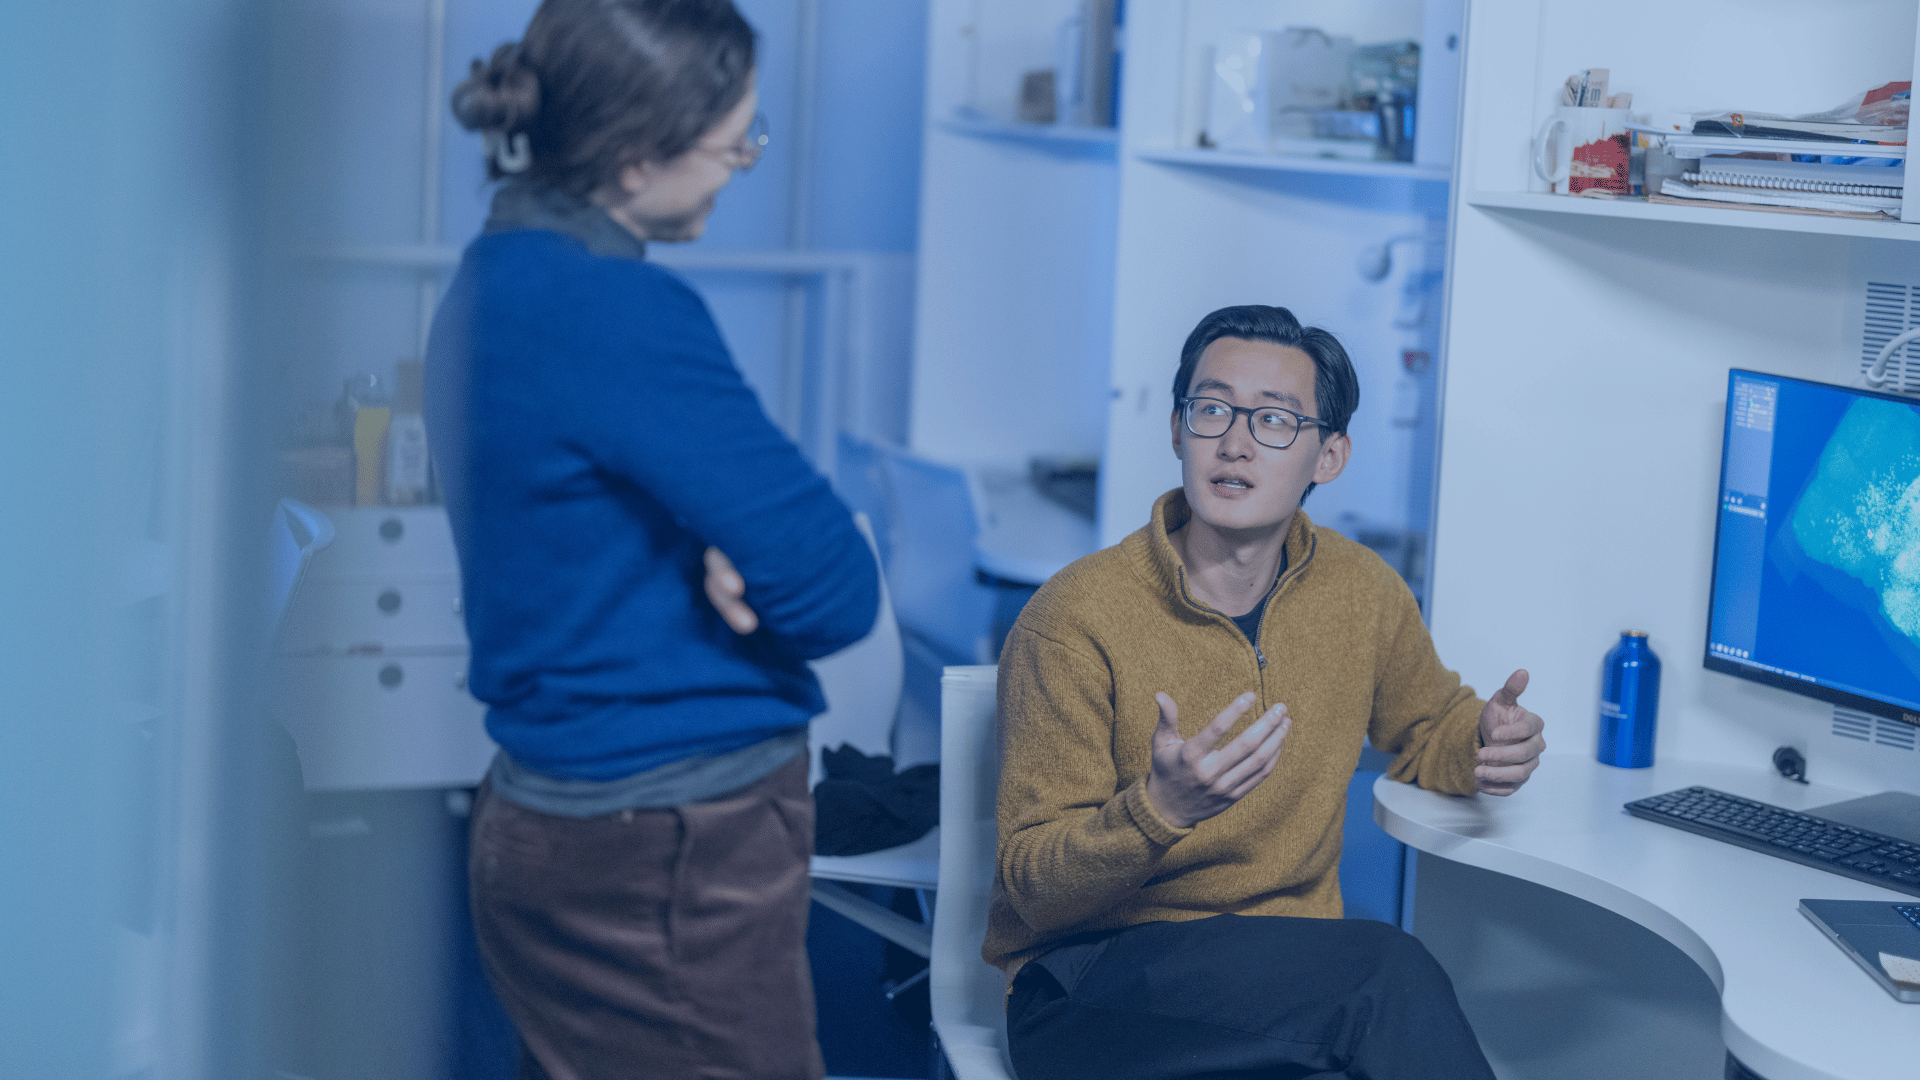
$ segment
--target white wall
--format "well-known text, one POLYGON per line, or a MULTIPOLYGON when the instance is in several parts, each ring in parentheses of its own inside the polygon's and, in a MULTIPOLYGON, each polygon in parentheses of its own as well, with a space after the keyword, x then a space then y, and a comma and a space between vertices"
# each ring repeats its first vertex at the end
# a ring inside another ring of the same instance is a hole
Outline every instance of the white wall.
POLYGON ((1111 322, 1117 182, 1112 145, 1037 142, 958 133, 944 125, 970 115, 1011 121, 1021 71, 1052 66, 1053 27, 1075 6, 1065 0, 1031 4, 978 4, 962 0, 939 0, 930 7, 920 239, 922 251, 909 440, 914 451, 951 462, 1024 462, 1033 455, 1098 456, 1103 436, 1102 409, 1111 322))
MULTIPOLYGON (((705 238, 676 251, 767 251, 797 246, 818 250, 912 253, 916 244, 925 7, 919 0, 738 0, 742 12, 758 32, 759 92, 773 138, 762 161, 723 190, 705 238), (803 18, 810 7, 815 13, 810 122, 801 115, 803 18)), ((317 98, 309 140, 324 180, 309 228, 313 248, 419 243, 429 1, 331 0, 305 14, 317 98)), ((298 394, 313 401, 331 400, 345 376, 366 370, 390 376, 394 361, 418 353, 419 301, 417 271, 400 267, 338 265, 327 268, 313 351, 302 366, 298 394)), ((522 35, 535 0, 447 0, 443 73, 434 91, 441 122, 439 225, 434 242, 460 247, 479 233, 490 199, 478 135, 460 129, 446 109, 447 94, 466 76, 469 62, 522 35)), ((793 349, 819 350, 818 287, 762 273, 708 272, 688 275, 710 304, 741 369, 776 414, 795 389, 782 383, 793 349), (796 342, 789 303, 802 304, 796 342)), ((866 329, 892 372, 889 408, 868 403, 864 413, 894 413, 896 432, 904 427, 906 353, 910 323, 904 280, 876 286, 882 317, 866 329)))
POLYGON ((1636 106, 1687 108, 1725 101, 1810 112, 1907 70, 1912 57, 1914 6, 1863 2, 1836 8, 1723 2, 1689 4, 1687 26, 1714 27, 1706 37, 1642 33, 1661 19, 1658 3, 1597 11, 1553 2, 1541 24, 1530 22, 1534 3, 1479 3, 1472 16, 1460 197, 1455 208, 1432 625, 1442 656, 1484 693, 1522 665, 1534 676, 1525 701, 1546 719, 1554 750, 1592 753, 1601 658, 1623 629, 1646 630, 1665 665, 1657 753, 1767 768, 1771 749, 1786 742, 1806 747, 1819 780, 1844 787, 1920 789, 1918 755, 1871 753, 1826 736, 1831 707, 1702 669, 1727 369, 1735 366, 1830 382, 1849 382, 1859 368, 1859 343, 1848 336, 1862 298, 1848 283, 1856 263, 1891 260, 1920 281, 1920 245, 1901 241, 1492 208, 1471 205, 1476 187, 1520 192, 1527 124, 1573 66, 1613 66, 1615 87, 1636 92, 1636 106))
MULTIPOLYGON (((1183 341, 1204 314, 1230 304, 1260 303, 1288 307, 1305 323, 1331 329, 1348 349, 1361 380, 1362 403, 1351 424, 1354 460, 1342 478, 1313 492, 1305 508, 1315 521, 1339 527, 1359 522, 1424 532, 1428 457, 1416 451, 1415 439, 1431 439, 1432 427, 1409 433, 1389 421, 1403 350, 1436 347, 1439 321, 1437 297, 1423 326, 1395 328, 1405 274, 1426 274, 1425 253, 1419 246, 1395 248, 1395 272, 1385 283, 1366 282, 1355 268, 1362 249, 1405 233, 1439 235, 1446 212, 1445 185, 1408 179, 1301 173, 1177 164, 1141 159, 1131 152, 1190 147, 1205 111, 1201 87, 1208 47, 1225 30, 1313 25, 1366 42, 1422 35, 1422 5, 1247 4, 1223 2, 1186 6, 1138 4, 1130 13, 1122 171, 1117 287, 1102 486, 1100 542, 1111 544, 1146 522, 1154 498, 1180 481, 1170 446, 1171 383, 1183 341)), ((1451 131, 1423 132, 1421 140, 1451 142, 1451 131)))

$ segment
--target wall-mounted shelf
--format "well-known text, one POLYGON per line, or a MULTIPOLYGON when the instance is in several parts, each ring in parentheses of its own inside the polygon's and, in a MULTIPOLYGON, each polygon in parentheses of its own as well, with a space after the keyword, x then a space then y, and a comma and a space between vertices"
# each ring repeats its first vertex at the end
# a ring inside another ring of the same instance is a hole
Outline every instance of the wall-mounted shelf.
MULTIPOLYGON (((832 462, 837 434, 845 417, 860 416, 858 402, 867 401, 883 376, 875 371, 884 358, 863 330, 871 313, 900 302, 898 283, 911 282, 913 256, 904 253, 791 249, 731 249, 659 244, 649 246, 647 261, 680 272, 754 275, 818 282, 822 312, 820 323, 822 362, 816 375, 820 400, 828 403, 811 425, 797 393, 776 401, 773 412, 817 462, 832 462)), ((401 243, 337 246, 310 253, 314 260, 336 266, 445 272, 459 266, 464 249, 450 245, 401 243)))
POLYGON ((1219 169, 1326 174, 1446 183, 1451 177, 1448 169, 1405 162, 1384 162, 1295 156, 1255 154, 1203 149, 1153 149, 1136 151, 1138 159, 1176 165, 1219 169))
POLYGON ((1110 150, 1118 143, 1118 131, 1113 128, 1070 125, 1005 122, 985 119, 951 118, 936 123, 940 130, 976 138, 1027 143, 1044 149, 1063 149, 1085 152, 1092 150, 1110 150))
POLYGON ((1466 193, 1463 201, 1475 207, 1520 210, 1533 212, 1621 218, 1802 233, 1912 241, 1920 241, 1920 227, 1896 221, 1881 222, 1848 218, 1685 206, 1626 199, 1607 200, 1538 193, 1475 191, 1466 193))

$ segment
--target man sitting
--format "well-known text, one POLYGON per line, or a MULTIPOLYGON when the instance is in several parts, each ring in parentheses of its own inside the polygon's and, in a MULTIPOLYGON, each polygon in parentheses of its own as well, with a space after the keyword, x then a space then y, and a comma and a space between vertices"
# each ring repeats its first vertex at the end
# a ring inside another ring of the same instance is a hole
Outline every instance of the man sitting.
POLYGON ((1411 592, 1372 551, 1312 523, 1299 507, 1312 487, 1338 478, 1352 451, 1345 428, 1359 400, 1358 382, 1344 349, 1328 331, 1304 327, 1284 308, 1244 305, 1209 314, 1187 339, 1174 383, 1172 442, 1184 484, 1157 499, 1148 526, 1061 571, 1031 599, 1008 638, 999 666, 1002 770, 998 799, 998 867, 984 956, 1009 972, 1008 1024, 1013 1062, 1023 1080, 1273 1076, 1490 1078, 1492 1074, 1441 970, 1417 940, 1385 923, 1344 919, 1337 875, 1345 794, 1365 738, 1394 757, 1389 776, 1444 793, 1509 795, 1526 781, 1544 747, 1541 719, 1519 705, 1524 669, 1484 703, 1438 660, 1411 592))

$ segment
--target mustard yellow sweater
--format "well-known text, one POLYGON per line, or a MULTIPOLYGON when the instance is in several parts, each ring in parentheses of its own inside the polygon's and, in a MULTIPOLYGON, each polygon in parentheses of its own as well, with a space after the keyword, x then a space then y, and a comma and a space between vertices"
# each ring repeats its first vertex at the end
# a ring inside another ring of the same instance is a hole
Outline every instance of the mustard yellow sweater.
POLYGON ((1001 776, 998 794, 998 865, 983 956, 1013 975, 1025 961, 1074 936, 1150 922, 1188 920, 1224 913, 1338 918, 1343 914, 1337 876, 1346 790, 1365 737, 1394 757, 1390 777, 1455 795, 1472 793, 1481 700, 1438 660, 1413 597, 1399 577, 1371 551, 1295 513, 1286 542, 1287 566, 1260 623, 1258 651, 1226 616, 1193 600, 1169 533, 1185 525, 1191 513, 1178 488, 1157 500, 1149 526, 1061 571, 1030 600, 1009 636, 999 664, 1001 776), (1155 812, 1144 795, 1160 690, 1178 704, 1181 735, 1191 737, 1240 694, 1251 690, 1260 698, 1228 736, 1235 736, 1277 701, 1287 704, 1293 725, 1272 775, 1239 803, 1190 829, 1175 829, 1155 812))

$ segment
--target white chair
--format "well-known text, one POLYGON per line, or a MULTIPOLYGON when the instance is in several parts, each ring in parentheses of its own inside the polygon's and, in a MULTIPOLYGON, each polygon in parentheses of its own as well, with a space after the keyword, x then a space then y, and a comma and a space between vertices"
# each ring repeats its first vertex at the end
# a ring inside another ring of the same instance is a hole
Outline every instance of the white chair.
POLYGON ((933 922, 930 988, 933 1025, 946 1066, 957 1080, 1014 1080, 1007 1051, 1004 974, 981 958, 997 852, 996 801, 999 767, 996 721, 997 670, 992 666, 946 667, 942 680, 942 767, 939 871, 941 886, 933 922))
MULTIPOLYGON (((867 755, 892 754, 892 728, 901 695, 904 662, 900 635, 883 574, 879 610, 874 629, 863 640, 811 665, 826 697, 828 710, 812 721, 809 734, 810 786, 822 779, 821 749, 848 744, 867 755)), ((936 887, 940 830, 938 826, 917 841, 891 849, 850 856, 813 856, 811 896, 819 903, 920 956, 930 955, 930 928, 830 882, 841 881, 919 890, 926 907, 925 892, 936 887)), ((855 522, 871 546, 875 542, 872 527, 864 514, 855 514, 855 522)))

